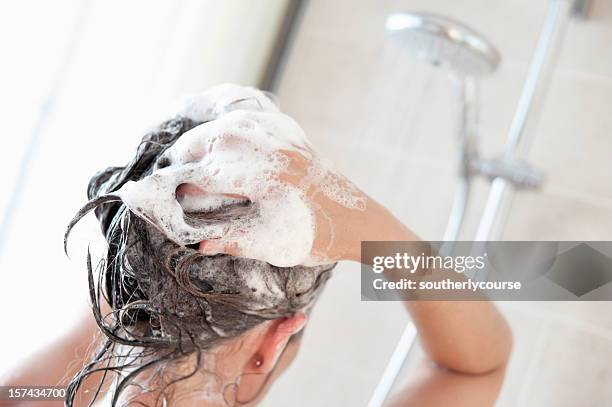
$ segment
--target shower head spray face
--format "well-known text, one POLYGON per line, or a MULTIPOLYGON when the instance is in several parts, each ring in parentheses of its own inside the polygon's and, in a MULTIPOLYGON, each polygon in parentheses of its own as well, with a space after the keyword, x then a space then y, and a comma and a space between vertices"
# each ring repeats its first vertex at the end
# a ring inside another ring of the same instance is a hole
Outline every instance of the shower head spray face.
POLYGON ((458 22, 448 18, 432 14, 420 13, 393 13, 386 19, 386 33, 406 51, 420 59, 437 66, 441 66, 463 76, 478 76, 491 73, 496 70, 500 62, 500 55, 493 45, 480 35, 470 28, 458 22))

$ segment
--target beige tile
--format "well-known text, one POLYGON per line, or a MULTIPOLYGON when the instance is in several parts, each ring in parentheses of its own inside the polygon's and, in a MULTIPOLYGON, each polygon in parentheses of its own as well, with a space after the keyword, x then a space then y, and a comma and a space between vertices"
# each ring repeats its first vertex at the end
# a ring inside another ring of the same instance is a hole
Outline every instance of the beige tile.
POLYGON ((591 11, 586 20, 579 20, 575 19, 570 22, 559 60, 559 66, 563 68, 581 72, 587 72, 596 75, 600 75, 608 78, 612 77, 612 50, 609 45, 612 40, 612 2, 598 0, 600 1, 592 1, 591 11))
POLYGON ((547 336, 547 330, 550 324, 546 321, 525 312, 513 308, 506 303, 500 303, 499 305, 504 315, 511 327, 513 335, 513 351, 507 369, 503 385, 496 404, 497 407, 505 407, 518 406, 521 392, 525 388, 528 378, 524 375, 534 364, 547 336))
POLYGON ((441 240, 451 208, 451 200, 454 189, 454 174, 446 169, 437 167, 434 163, 420 162, 422 163, 407 163, 397 170, 395 193, 392 199, 387 204, 389 208, 403 223, 407 225, 424 240, 441 240))
POLYGON ((503 237, 508 240, 612 240, 612 209, 592 204, 570 197, 552 194, 545 191, 536 193, 526 192, 516 194, 512 206, 503 237))
POLYGON ((612 302, 600 301, 535 301, 531 302, 515 302, 508 307, 529 314, 535 317, 548 320, 554 322, 567 324, 587 333, 600 336, 604 338, 612 339, 612 316, 609 312, 612 306, 612 302))
MULTIPOLYGON (((323 136, 313 131, 313 127, 329 127, 354 137, 360 137, 359 131, 366 121, 369 105, 366 97, 374 74, 374 66, 366 61, 367 52, 363 52, 359 46, 343 47, 334 43, 312 38, 308 40, 303 49, 296 49, 293 53, 296 63, 289 63, 278 92, 282 108, 297 119, 315 143, 323 136)), ((337 133, 330 136, 338 137, 337 133)))
POLYGON ((608 392, 611 369, 602 357, 612 350, 612 336, 607 332, 599 330, 594 326, 574 322, 553 311, 568 312, 585 316, 590 312, 592 321, 610 308, 608 303, 591 303, 531 302, 513 303, 499 303, 512 328, 514 335, 514 349, 497 407, 524 405, 557 406, 580 406, 584 405, 603 406, 610 396, 608 392))
POLYGON ((548 332, 547 338, 539 356, 537 366, 534 366, 532 375, 528 370, 526 375, 529 379, 528 387, 524 389, 519 405, 553 406, 558 407, 593 406, 608 406, 612 396, 612 387, 609 383, 612 379, 612 365, 605 359, 612 351, 612 341, 595 335, 591 335, 567 325, 554 324, 548 332))
POLYGON ((354 44, 358 43, 370 45, 378 45, 383 41, 384 31, 384 24, 386 16, 391 9, 391 0, 337 0, 333 2, 322 0, 316 0, 309 2, 304 18, 303 32, 319 36, 328 41, 344 44, 354 44))
POLYGON ((565 77, 557 77, 553 82, 544 106, 540 120, 533 138, 530 159, 547 173, 547 184, 603 197, 608 199, 612 198, 612 184, 609 179, 612 172, 612 117, 609 113, 612 105, 612 85, 605 85, 597 81, 575 80, 565 77))

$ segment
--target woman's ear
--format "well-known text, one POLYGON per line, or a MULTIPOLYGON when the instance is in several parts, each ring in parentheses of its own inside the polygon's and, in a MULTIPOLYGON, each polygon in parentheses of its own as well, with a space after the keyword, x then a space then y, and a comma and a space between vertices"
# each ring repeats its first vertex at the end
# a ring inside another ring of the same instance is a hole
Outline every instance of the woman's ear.
POLYGON ((282 372, 282 365, 280 370, 274 370, 277 364, 281 363, 285 365, 290 362, 295 354, 296 347, 292 347, 287 354, 283 353, 292 335, 296 334, 303 328, 307 321, 306 315, 301 312, 290 317, 280 318, 271 322, 260 332, 252 345, 248 347, 250 353, 249 358, 243 367, 236 399, 246 405, 261 398, 267 390, 267 386, 274 380, 274 376, 282 372), (283 361, 279 360, 283 354, 283 361))
POLYGON ((265 332, 264 337, 245 370, 254 373, 269 373, 274 367, 291 336, 301 330, 307 322, 307 318, 305 314, 301 312, 290 317, 280 318, 274 321, 265 332))

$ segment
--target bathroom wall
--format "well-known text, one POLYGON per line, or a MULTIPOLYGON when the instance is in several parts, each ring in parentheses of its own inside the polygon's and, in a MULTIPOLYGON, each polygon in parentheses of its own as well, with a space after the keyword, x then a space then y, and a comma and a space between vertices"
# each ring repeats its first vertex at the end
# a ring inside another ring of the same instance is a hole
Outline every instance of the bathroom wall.
MULTIPOLYGON (((434 240, 442 237, 451 202, 455 178, 454 96, 446 74, 407 57, 385 39, 383 28, 387 13, 404 10, 437 12, 465 22, 490 39, 499 49, 504 59, 497 73, 481 81, 481 143, 484 156, 493 156, 502 150, 547 7, 545 0, 334 0, 310 0, 307 7, 278 90, 282 107, 297 118, 324 156, 331 158, 341 170, 424 238, 434 240)), ((546 172, 547 182, 541 191, 517 193, 511 202, 510 214, 501 238, 521 240, 612 240, 612 120, 612 2, 595 0, 588 20, 571 20, 550 87, 539 110, 538 120, 529 127, 529 161, 546 172)), ((313 314, 298 361, 272 390, 267 405, 366 405, 408 318, 397 303, 361 303, 359 293, 359 266, 342 263, 313 314), (306 382, 317 391, 302 390, 306 382)), ((612 352, 612 320, 607 303, 500 303, 515 332, 515 348, 498 406, 562 406, 603 405, 612 398, 612 368, 607 356, 612 352)), ((489 186, 480 180, 463 239, 473 237, 489 186)))

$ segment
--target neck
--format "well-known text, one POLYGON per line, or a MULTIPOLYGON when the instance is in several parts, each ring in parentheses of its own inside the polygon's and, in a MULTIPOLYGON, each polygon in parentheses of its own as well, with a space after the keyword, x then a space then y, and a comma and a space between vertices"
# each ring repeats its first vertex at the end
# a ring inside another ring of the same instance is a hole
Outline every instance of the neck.
POLYGON ((140 375, 134 381, 140 385, 128 386, 120 397, 118 405, 131 405, 162 406, 169 405, 179 407, 196 405, 206 407, 248 406, 252 405, 251 400, 257 396, 265 383, 266 375, 261 374, 256 377, 245 377, 242 373, 241 359, 233 357, 222 351, 202 353, 198 366, 198 357, 194 354, 179 362, 172 362, 161 370, 153 368, 152 372, 140 375), (147 385, 152 391, 146 391, 147 385))

